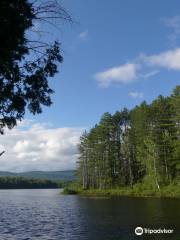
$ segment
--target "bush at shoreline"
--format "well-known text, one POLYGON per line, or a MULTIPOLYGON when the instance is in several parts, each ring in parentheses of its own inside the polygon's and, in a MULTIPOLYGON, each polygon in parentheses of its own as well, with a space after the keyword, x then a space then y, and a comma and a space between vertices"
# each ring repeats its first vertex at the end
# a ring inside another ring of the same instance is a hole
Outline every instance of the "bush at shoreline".
POLYGON ((137 184, 136 184, 131 187, 119 187, 111 189, 89 189, 85 190, 75 185, 73 186, 68 186, 64 188, 63 194, 77 194, 83 196, 122 196, 141 197, 163 197, 180 198, 180 188, 179 184, 176 184, 176 183, 161 187, 160 190, 147 186, 146 187, 143 183, 139 183, 137 184))

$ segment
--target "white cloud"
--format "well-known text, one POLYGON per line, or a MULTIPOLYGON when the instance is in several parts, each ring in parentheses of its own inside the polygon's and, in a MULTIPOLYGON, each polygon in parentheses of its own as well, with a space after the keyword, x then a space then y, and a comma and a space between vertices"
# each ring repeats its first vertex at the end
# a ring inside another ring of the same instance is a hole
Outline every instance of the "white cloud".
POLYGON ((142 77, 145 79, 147 79, 156 75, 161 71, 158 70, 155 70, 142 74, 142 77))
POLYGON ((82 32, 78 35, 78 38, 82 40, 86 40, 88 36, 88 30, 86 30, 82 32))
POLYGON ((129 96, 135 99, 139 98, 143 98, 144 94, 141 92, 133 91, 135 92, 129 92, 129 96))
POLYGON ((179 34, 180 32, 180 16, 178 15, 176 16, 175 16, 167 18, 167 17, 162 19, 162 21, 165 25, 166 26, 172 28, 176 31, 178 31, 179 34))
POLYGON ((141 60, 143 60, 146 64, 154 66, 163 67, 172 70, 180 70, 180 48, 176 48, 176 49, 163 52, 159 54, 155 55, 145 56, 147 55, 141 55, 141 60))
POLYGON ((137 78, 137 74, 139 67, 139 65, 135 63, 126 63, 126 64, 111 68, 106 70, 102 72, 97 73, 95 76, 100 86, 104 87, 108 87, 110 85, 114 83, 129 83, 135 81, 137 78))
POLYGON ((95 78, 101 87, 108 87, 113 84, 124 84, 131 83, 137 80, 138 79, 146 79, 152 77, 156 75, 160 72, 160 68, 164 68, 170 70, 180 71, 180 48, 176 48, 174 49, 162 52, 158 54, 150 55, 141 54, 136 58, 129 63, 104 70, 106 71, 99 72, 95 74, 95 78))
POLYGON ((168 35, 171 44, 174 45, 175 45, 175 44, 177 40, 180 36, 180 16, 176 15, 178 16, 174 16, 169 18, 164 18, 162 19, 162 23, 167 27, 171 29, 172 31, 169 36, 168 35))
POLYGON ((0 149, 7 151, 0 158, 0 171, 20 171, 43 170, 66 170, 75 168, 78 155, 77 145, 79 141, 79 138, 83 131, 83 128, 53 128, 49 127, 45 124, 27 122, 27 125, 24 123, 18 127, 11 130, 6 130, 5 135, 0 137, 0 149))

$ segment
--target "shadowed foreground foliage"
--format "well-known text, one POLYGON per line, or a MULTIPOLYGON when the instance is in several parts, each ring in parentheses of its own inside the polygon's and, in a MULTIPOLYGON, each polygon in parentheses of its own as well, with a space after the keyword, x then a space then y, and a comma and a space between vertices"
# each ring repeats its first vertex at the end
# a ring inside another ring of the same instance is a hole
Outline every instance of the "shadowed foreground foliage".
POLYGON ((27 110, 33 114, 38 114, 42 112, 42 106, 50 106, 52 103, 51 96, 53 92, 49 85, 49 78, 53 78, 58 71, 58 63, 61 63, 63 59, 60 49, 60 44, 56 41, 46 41, 45 38, 40 38, 41 29, 36 30, 37 26, 42 26, 46 23, 51 24, 50 20, 57 19, 61 22, 67 21, 71 22, 71 17, 56 0, 31 1, 29 0, 1 0, 0 3, 0 85, 1 92, 0 97, 0 130, 2 134, 4 127, 13 128, 16 124, 18 120, 22 120, 27 110))

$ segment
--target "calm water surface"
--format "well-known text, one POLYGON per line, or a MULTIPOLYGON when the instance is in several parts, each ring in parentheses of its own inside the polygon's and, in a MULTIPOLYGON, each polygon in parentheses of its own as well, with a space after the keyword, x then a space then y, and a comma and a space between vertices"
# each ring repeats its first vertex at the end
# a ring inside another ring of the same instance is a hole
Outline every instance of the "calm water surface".
POLYGON ((180 200, 176 199, 135 198, 127 198, 127 197, 107 199, 95 198, 84 198, 77 196, 64 196, 59 194, 60 190, 56 189, 44 190, 0 190, 0 240, 26 240, 30 239, 39 240, 122 240, 145 239, 158 239, 180 240, 180 200), (153 228, 167 228, 174 229, 174 234, 167 235, 150 235, 135 236, 134 228, 138 226, 153 228))

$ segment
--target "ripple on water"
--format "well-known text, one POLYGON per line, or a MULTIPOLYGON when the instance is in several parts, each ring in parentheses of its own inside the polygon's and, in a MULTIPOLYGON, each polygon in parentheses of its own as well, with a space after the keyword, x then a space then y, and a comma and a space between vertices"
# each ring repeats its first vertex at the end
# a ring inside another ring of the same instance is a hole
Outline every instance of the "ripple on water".
MULTIPOLYGON (((180 211, 179 200, 171 199, 166 199, 162 200, 158 199, 121 198, 109 199, 82 198, 77 196, 66 196, 60 195, 58 189, 44 189, 42 190, 0 190, 0 240, 107 240, 135 239, 134 232, 134 227, 143 224, 147 227, 149 223, 154 223, 154 226, 167 226, 180 228, 179 220, 180 216, 180 211)), ((171 239, 177 239, 179 231, 171 239)))

